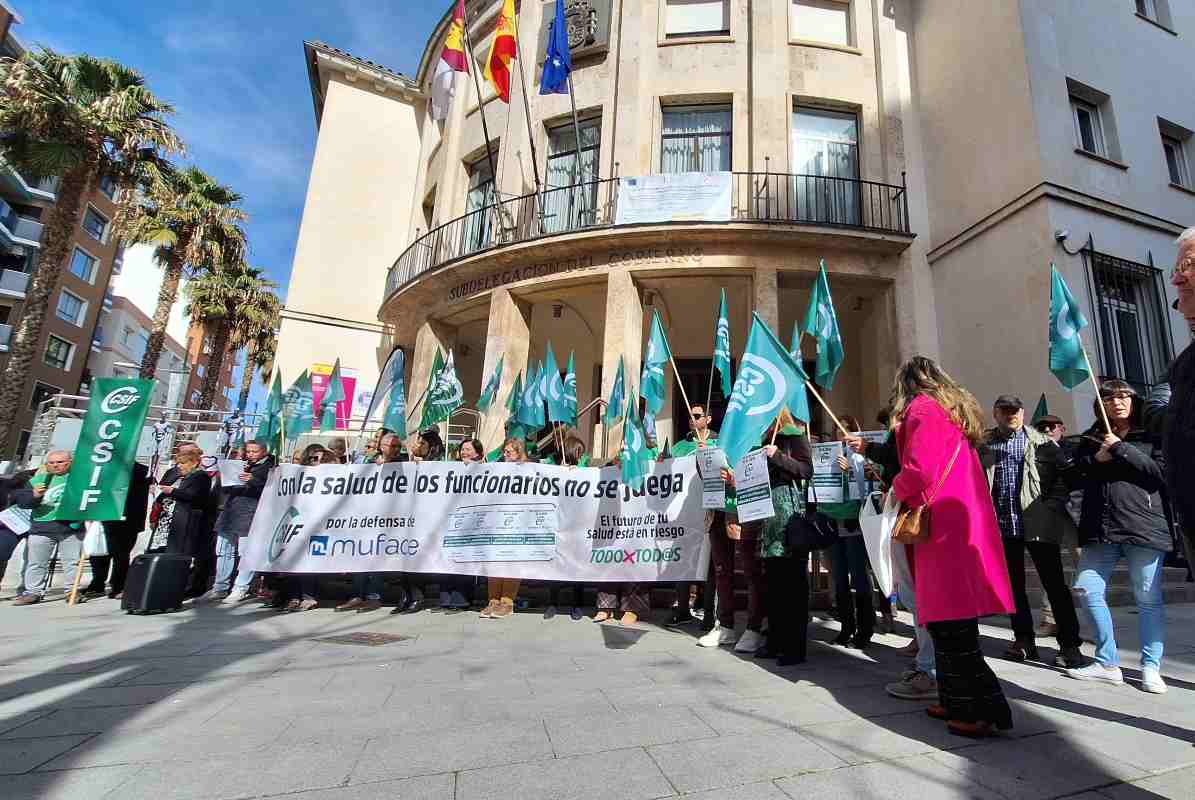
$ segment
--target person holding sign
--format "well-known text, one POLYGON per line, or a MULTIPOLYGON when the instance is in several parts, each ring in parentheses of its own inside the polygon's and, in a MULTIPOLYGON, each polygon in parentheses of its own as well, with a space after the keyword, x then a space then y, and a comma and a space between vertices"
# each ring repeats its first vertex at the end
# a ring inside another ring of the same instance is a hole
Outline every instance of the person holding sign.
POLYGON ((190 598, 204 594, 206 587, 199 585, 204 579, 202 564, 209 549, 213 549, 208 509, 212 486, 211 476, 200 465, 202 450, 194 445, 186 445, 179 448, 175 461, 175 466, 164 475, 160 487, 162 511, 159 521, 160 529, 164 522, 167 534, 166 553, 188 555, 195 560, 187 593, 190 598))
POLYGON ((27 541, 28 563, 25 578, 25 592, 13 602, 13 606, 25 606, 42 602, 49 582, 49 565, 56 544, 64 570, 64 586, 74 585, 79 564, 84 531, 82 522, 64 520, 59 514, 61 501, 73 460, 72 453, 63 450, 49 452, 43 466, 33 477, 27 486, 14 492, 12 498, 14 505, 31 511, 31 524, 27 541))
MULTIPOLYGON (((694 454, 699 448, 718 448, 717 432, 711 428, 712 419, 703 404, 697 403, 690 407, 690 430, 686 437, 672 448, 672 457, 678 458, 694 454)), ((677 583, 676 607, 671 617, 666 624, 670 627, 681 627, 695 622, 690 601, 690 590, 693 582, 685 582, 677 583)), ((711 562, 709 578, 703 583, 698 584, 697 601, 696 605, 704 607, 707 622, 710 627, 713 623, 714 593, 712 576, 713 566, 711 562)), ((709 514, 706 519, 712 522, 713 515, 709 514)))
MULTIPOLYGON (((871 583, 868 570, 869 560, 862 533, 857 520, 860 501, 854 501, 852 497, 863 499, 869 495, 865 473, 866 458, 846 447, 834 462, 846 485, 854 490, 844 489, 841 507, 851 512, 847 517, 836 519, 839 537, 830 549, 836 606, 842 628, 834 644, 864 649, 869 646, 876 625, 871 583)), ((857 434, 862 430, 857 418, 844 414, 840 419, 850 433, 857 434)), ((841 433, 839 441, 846 442, 849 437, 841 433)))
MULTIPOLYGON (((488 591, 489 603, 480 613, 481 618, 498 619, 506 619, 513 615, 520 581, 516 578, 489 577, 488 582, 488 591)), ((504 463, 525 464, 529 461, 524 440, 517 437, 511 437, 503 444, 502 459, 504 463)))

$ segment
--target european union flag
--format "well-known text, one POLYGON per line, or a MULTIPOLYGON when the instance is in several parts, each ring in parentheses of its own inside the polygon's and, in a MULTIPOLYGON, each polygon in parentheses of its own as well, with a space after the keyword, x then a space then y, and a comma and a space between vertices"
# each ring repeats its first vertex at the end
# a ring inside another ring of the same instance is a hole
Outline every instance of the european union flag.
POLYGON ((564 0, 556 0, 555 16, 550 28, 546 52, 546 58, 540 84, 540 95, 568 93, 568 77, 571 72, 571 54, 569 49, 567 25, 565 19, 564 0))

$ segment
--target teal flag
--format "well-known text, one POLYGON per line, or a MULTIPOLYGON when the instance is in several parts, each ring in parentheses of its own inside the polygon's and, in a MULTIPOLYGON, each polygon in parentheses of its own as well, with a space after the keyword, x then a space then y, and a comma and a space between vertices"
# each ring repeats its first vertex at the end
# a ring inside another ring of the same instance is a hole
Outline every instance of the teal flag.
POLYGON ((533 371, 529 370, 527 380, 522 396, 522 402, 518 415, 518 421, 528 433, 537 431, 546 424, 546 419, 544 405, 544 398, 540 395, 541 390, 543 371, 543 367, 541 363, 533 371))
POLYGON ((1049 369, 1068 391, 1091 377, 1090 365, 1083 349, 1080 332, 1088 323, 1062 277, 1053 264, 1051 264, 1051 281, 1049 369))
POLYGON ((810 301, 801 331, 812 336, 817 340, 817 357, 815 371, 815 382, 827 389, 831 388, 844 359, 843 345, 829 287, 824 260, 820 264, 819 274, 810 297, 810 301))
POLYGON ((569 418, 564 385, 552 346, 549 341, 543 377, 543 387, 547 404, 547 420, 554 422, 566 422, 569 418))
POLYGON ((478 412, 485 413, 496 398, 500 385, 504 359, 501 355, 489 380, 483 388, 477 406, 478 412))
POLYGON ((566 422, 574 427, 577 423, 578 409, 574 352, 570 352, 563 384, 564 391, 565 417, 562 421, 566 422))
POLYGON ((1029 424, 1035 425, 1043 417, 1049 414, 1045 393, 1042 393, 1029 424))
POLYGON ((300 436, 310 432, 314 424, 313 402, 310 377, 306 369, 283 395, 283 432, 287 440, 295 440, 300 436))
MULTIPOLYGON (((98 520, 122 520, 134 461, 150 404, 154 381, 149 379, 95 378, 92 382, 88 406, 74 454, 72 467, 60 493, 53 480, 42 505, 52 502, 54 493, 59 497, 55 513, 39 516, 36 508, 33 519, 98 520)), ((140 526, 145 520, 131 520, 140 526)))
POLYGON ((430 426, 447 420, 456 409, 460 408, 463 403, 463 387, 457 375, 455 368, 453 351, 450 349, 446 363, 438 373, 435 381, 428 394, 425 407, 430 426))
POLYGON ((789 351, 794 360, 799 363, 803 362, 800 350, 801 338, 801 327, 799 322, 794 322, 793 329, 789 351))
POLYGON ((320 409, 317 415, 320 419, 320 430, 329 431, 337 429, 337 404, 346 399, 340 368, 340 361, 337 357, 326 390, 321 399, 320 409))
POLYGON ((273 378, 272 387, 267 398, 266 406, 264 410, 255 435, 255 439, 267 443, 271 453, 277 455, 282 423, 281 416, 283 405, 280 373, 276 371, 273 378))
POLYGON ((635 489, 642 489, 653 459, 647 447, 646 437, 636 412, 637 397, 631 396, 628 400, 624 417, 623 441, 620 453, 621 478, 623 483, 635 489))
POLYGON ((424 429, 434 424, 436 422, 431 419, 430 403, 429 402, 431 392, 435 385, 440 372, 444 368, 445 360, 442 351, 437 349, 429 375, 426 389, 424 393, 424 400, 421 413, 419 428, 424 429))
POLYGON ((646 413, 653 417, 661 411, 664 405, 666 388, 665 377, 665 367, 671 360, 672 356, 658 311, 654 309, 646 356, 644 360, 640 383, 641 394, 646 404, 646 413))
POLYGON ((713 367, 718 371, 720 378, 720 385, 724 396, 728 397, 732 389, 732 384, 728 309, 725 290, 722 289, 718 316, 716 323, 713 357, 713 367))
POLYGON ((407 434, 407 410, 404 375, 405 371, 405 356, 401 350, 396 350, 391 362, 387 380, 390 385, 390 391, 383 419, 383 427, 405 440, 407 434))
POLYGON ((810 416, 805 383, 808 379, 801 366, 780 343, 757 314, 753 314, 753 322, 719 436, 720 444, 732 467, 750 450, 759 446, 762 434, 786 406, 797 420, 808 423, 810 416))
POLYGON ((523 389, 522 373, 520 372, 517 376, 506 403, 506 408, 508 412, 508 416, 505 426, 506 435, 512 437, 522 437, 524 433, 523 426, 518 420, 518 414, 521 407, 524 390, 523 389))
POLYGON ((624 363, 620 354, 617 370, 610 397, 605 411, 604 426, 609 427, 615 424, 623 414, 623 406, 625 402, 625 388, 624 363))

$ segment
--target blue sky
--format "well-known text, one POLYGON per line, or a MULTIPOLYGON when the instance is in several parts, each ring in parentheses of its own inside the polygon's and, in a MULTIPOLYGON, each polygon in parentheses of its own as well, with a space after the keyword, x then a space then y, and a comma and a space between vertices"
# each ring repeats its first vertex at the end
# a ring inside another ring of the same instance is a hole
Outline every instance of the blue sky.
POLYGON ((143 72, 152 91, 177 107, 172 122, 188 145, 188 159, 243 194, 249 218, 250 260, 285 288, 301 216, 316 133, 313 109, 302 50, 303 39, 317 39, 413 76, 426 37, 451 2, 344 0, 242 0, 238 2, 154 0, 8 0, 25 19, 14 31, 26 46, 42 45, 66 52, 84 52, 117 60, 143 72))

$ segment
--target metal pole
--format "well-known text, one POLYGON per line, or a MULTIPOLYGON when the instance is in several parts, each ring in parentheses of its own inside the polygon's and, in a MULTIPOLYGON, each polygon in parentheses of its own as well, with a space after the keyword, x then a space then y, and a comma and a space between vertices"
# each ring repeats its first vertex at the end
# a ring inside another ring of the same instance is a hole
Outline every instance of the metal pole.
MULTIPOLYGON (((575 99, 574 88, 570 70, 567 78, 572 118, 574 129, 576 152, 573 174, 573 180, 574 192, 580 181, 579 179, 582 155, 582 142, 578 116, 575 99)), ((584 192, 580 192, 580 198, 582 207, 584 203, 584 192)), ((580 219, 580 214, 578 214, 578 223, 580 219)))
POLYGON ((519 63, 518 68, 522 92, 525 115, 530 147, 534 179, 537 195, 541 189, 541 182, 538 170, 538 157, 534 139, 528 95, 527 81, 522 66, 523 58, 517 28, 516 29, 516 52, 519 63))
POLYGON ((479 106, 488 161, 491 171, 491 178, 494 185, 495 200, 499 200, 496 181, 497 173, 495 162, 490 144, 491 140, 489 135, 480 83, 477 76, 476 65, 473 61, 473 50, 466 20, 462 20, 462 28, 468 53, 467 63, 470 67, 469 71, 473 78, 479 106))

